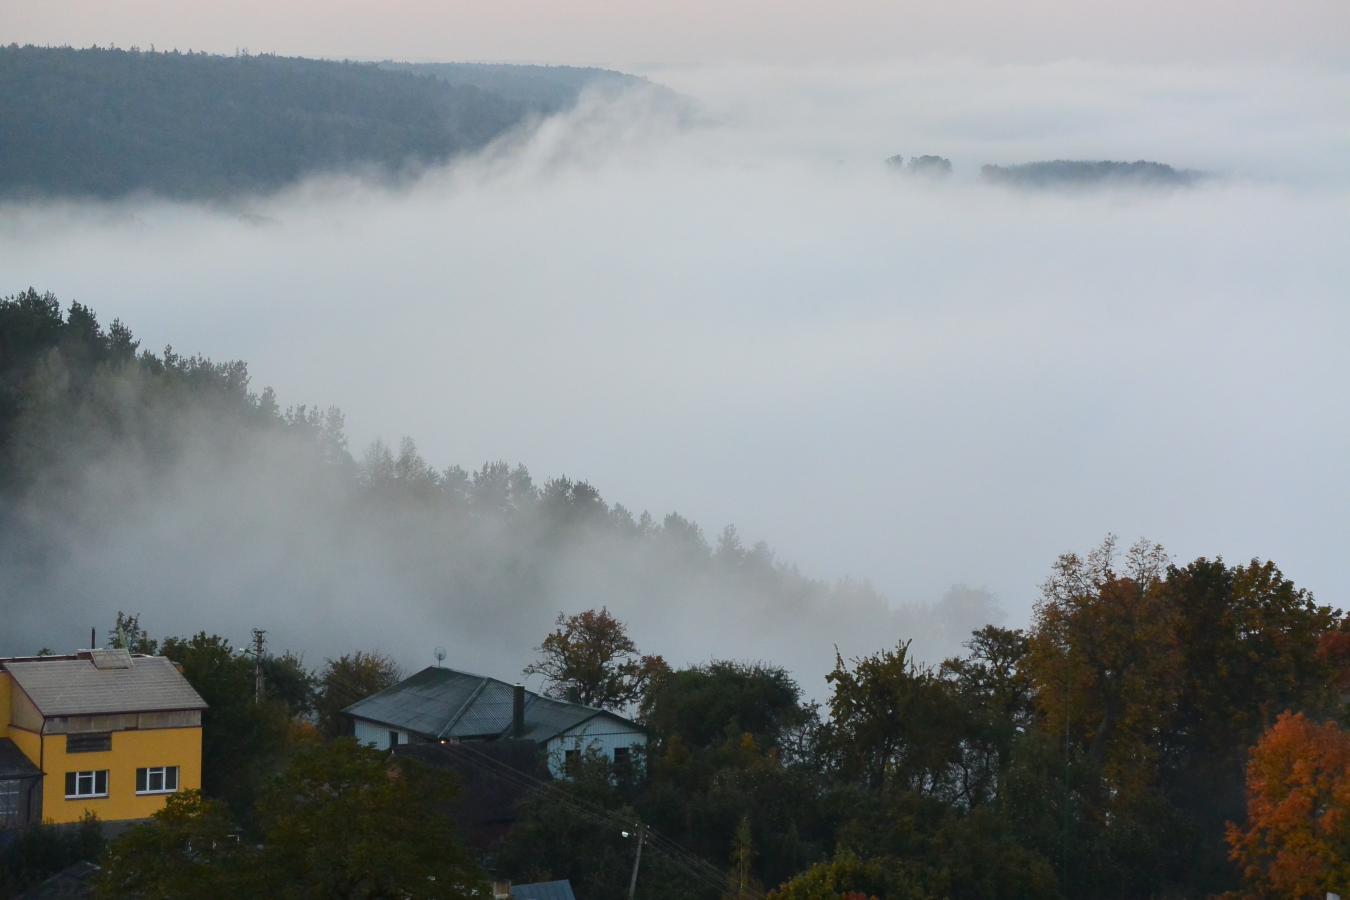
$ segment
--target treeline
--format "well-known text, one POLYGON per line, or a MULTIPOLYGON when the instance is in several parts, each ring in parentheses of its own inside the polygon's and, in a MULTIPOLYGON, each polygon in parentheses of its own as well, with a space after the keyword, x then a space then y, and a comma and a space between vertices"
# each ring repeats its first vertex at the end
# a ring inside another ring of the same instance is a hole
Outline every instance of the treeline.
POLYGON ((139 192, 189 198, 211 198, 276 189, 312 173, 360 169, 393 175, 480 148, 534 114, 565 108, 592 79, 623 79, 618 73, 534 67, 519 75, 511 67, 410 69, 267 55, 226 56, 131 49, 10 46, 0 48, 0 195, 113 197, 139 192))
POLYGON ((990 183, 1023 188, 1040 188, 1061 187, 1065 188, 1110 186, 1125 187, 1180 187, 1192 185, 1200 179, 1200 174, 1194 171, 1177 169, 1170 165, 1151 161, 1109 161, 1053 160, 1004 166, 987 164, 980 169, 981 178, 990 183))
MULTIPOLYGON (((1141 541, 1123 555, 1110 538, 1085 556, 1066 554, 1054 565, 1030 629, 980 628, 964 653, 931 668, 910 659, 906 643, 836 664, 824 707, 805 701, 794 678, 774 663, 725 661, 673 669, 658 656, 642 656, 621 623, 602 609, 561 617, 527 670, 546 674, 548 692, 634 713, 650 733, 646 754, 623 765, 588 752, 562 781, 545 782, 540 765, 504 764, 501 754, 432 745, 386 758, 347 740, 340 708, 399 679, 399 670, 377 654, 354 651, 312 673, 292 654, 263 656, 264 689, 255 695, 253 659, 214 634, 154 641, 135 617, 119 614, 109 642, 174 659, 211 705, 204 720, 204 795, 176 797, 150 827, 135 830, 105 850, 87 827, 77 839, 29 833, 20 843, 53 859, 78 851, 104 864, 103 895, 176 896, 190 885, 210 896, 240 891, 299 897, 323 884, 326 895, 468 897, 490 877, 527 881, 568 878, 581 896, 610 900, 628 897, 636 832, 647 842, 637 897, 665 900, 862 900, 866 898, 1313 897, 1343 889, 1350 874, 1350 732, 1344 728, 1350 672, 1350 622, 1338 611, 1317 604, 1269 563, 1169 562, 1160 547, 1141 541), (467 767, 519 797, 508 823, 497 813, 488 838, 455 827, 466 819, 453 774, 467 767)), ((41 872, 41 858, 0 858, 15 879, 41 872)))
POLYGON ((566 875, 597 897, 624 897, 620 870, 603 875, 587 863, 617 852, 601 818, 563 830, 557 826, 582 801, 638 819, 728 871, 723 886, 646 887, 649 897, 770 897, 791 900, 854 898, 1206 897, 1320 897, 1350 885, 1350 732, 1345 729, 1350 681, 1350 621, 1338 610, 1319 604, 1268 561, 1231 565, 1217 558, 1171 563, 1161 547, 1142 541, 1122 553, 1111 537, 1089 553, 1063 555, 1049 573, 1030 629, 982 628, 971 635, 965 653, 930 667, 915 662, 903 638, 890 649, 836 662, 824 708, 805 703, 797 686, 779 666, 726 662, 647 675, 639 709, 653 739, 645 778, 623 779, 601 766, 565 788, 567 796, 539 795, 503 846, 500 859, 538 875, 566 875))
MULTIPOLYGON (((1153 161, 1067 160, 1052 160, 1009 165, 983 165, 980 170, 980 178, 987 183, 1024 189, 1093 188, 1109 187, 1128 188, 1143 188, 1180 187, 1194 184, 1202 178, 1201 173, 1189 170, 1179 170, 1170 165, 1153 161)), ((949 160, 941 156, 923 155, 906 160, 901 154, 885 159, 886 166, 895 172, 941 180, 952 174, 953 168, 949 160)))

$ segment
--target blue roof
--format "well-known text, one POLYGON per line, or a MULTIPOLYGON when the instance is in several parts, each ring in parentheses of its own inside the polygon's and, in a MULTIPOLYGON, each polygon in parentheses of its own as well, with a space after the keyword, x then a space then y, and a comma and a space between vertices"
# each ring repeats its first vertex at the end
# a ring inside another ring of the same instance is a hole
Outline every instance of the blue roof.
MULTIPOLYGON (((493 739, 511 736, 514 686, 498 679, 440 667, 428 667, 397 684, 355 703, 343 710, 347 715, 394 727, 431 739, 493 739)), ((523 738, 542 743, 596 716, 606 716, 636 730, 638 726, 615 714, 579 704, 557 701, 525 690, 524 727, 523 738)))
POLYGON ((568 880, 555 881, 511 886, 511 900, 577 900, 568 880))
POLYGON ((40 777, 42 773, 18 748, 10 739, 0 739, 0 780, 10 780, 40 777))

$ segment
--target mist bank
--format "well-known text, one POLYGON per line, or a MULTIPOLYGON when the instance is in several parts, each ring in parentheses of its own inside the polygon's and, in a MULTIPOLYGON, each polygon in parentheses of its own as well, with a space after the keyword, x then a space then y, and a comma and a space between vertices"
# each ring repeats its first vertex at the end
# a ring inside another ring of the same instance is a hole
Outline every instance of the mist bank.
POLYGON ((378 442, 352 457, 338 410, 280 406, 273 391, 251 392, 246 365, 143 351, 123 323, 103 328, 89 308, 76 303, 63 317, 54 297, 27 291, 0 306, 0 345, 6 349, 0 410, 3 508, 0 518, 0 589, 8 615, 0 655, 83 645, 90 626, 102 633, 119 609, 134 613, 160 633, 216 632, 238 639, 251 627, 266 628, 275 643, 316 659, 360 649, 378 650, 411 667, 430 660, 433 646, 445 647, 454 666, 516 677, 558 612, 608 606, 651 649, 684 664, 719 658, 771 659, 789 666, 813 686, 833 662, 835 645, 850 653, 872 648, 880 635, 910 635, 933 660, 958 651, 971 630, 1003 616, 985 592, 955 587, 934 605, 893 608, 865 582, 829 584, 803 576, 762 542, 747 544, 732 525, 713 536, 677 512, 655 516, 606 501, 589 483, 561 476, 537 484, 525 466, 494 461, 472 469, 429 466, 409 439, 394 450, 378 442))
MULTIPOLYGON (((148 348, 172 344, 220 359, 241 358, 285 399, 341 404, 354 457, 408 433, 435 469, 505 459, 596 484, 607 502, 704 523, 709 544, 728 521, 828 585, 850 575, 874 584, 876 616, 857 614, 865 649, 886 645, 911 630, 891 612, 936 604, 953 583, 986 588, 1020 625, 1053 558, 1111 531, 1160 539, 1180 557, 1271 558, 1328 603, 1349 592, 1336 540, 1350 525, 1342 467, 1350 437, 1335 387, 1345 381, 1347 187, 1334 111, 1350 94, 1335 73, 1059 65, 997 68, 943 62, 845 70, 702 69, 646 73, 697 99, 708 116, 692 124, 635 95, 596 99, 397 188, 354 177, 315 178, 234 211, 160 201, 6 204, 0 217, 0 255, 16 289, 32 283, 131 322, 148 348), (1166 160, 1178 167, 1223 174, 1183 191, 999 191, 974 180, 980 163, 1059 158, 1166 160), (878 160, 895 151, 947 156, 956 170, 945 182, 898 177, 878 160)), ((722 653, 718 626, 687 615, 669 624, 676 650, 615 599, 642 647, 680 661, 722 653)), ((305 580, 325 571, 301 528, 281 535, 317 562, 293 576, 299 621, 344 647, 354 643, 305 580)), ((539 606, 500 657, 525 656, 558 608, 595 605, 560 563, 539 606)), ((731 632, 732 655, 789 659, 770 639, 796 614, 775 614, 731 632)), ((850 625, 814 615, 799 671, 819 671, 835 640, 851 654, 850 625)), ((373 551, 333 581, 429 588, 373 551)), ((435 631, 429 613, 386 639, 383 618, 361 634, 397 653, 435 631)), ((223 562, 219 608, 241 609, 223 562)), ((196 521, 187 502, 169 505, 169 522, 196 521)), ((142 609, 157 634, 199 624, 159 622, 142 609)), ((255 615, 222 616, 244 634, 255 615)), ((232 485, 203 508, 242 496, 232 485)), ((718 603, 715 624, 739 607, 718 603)))

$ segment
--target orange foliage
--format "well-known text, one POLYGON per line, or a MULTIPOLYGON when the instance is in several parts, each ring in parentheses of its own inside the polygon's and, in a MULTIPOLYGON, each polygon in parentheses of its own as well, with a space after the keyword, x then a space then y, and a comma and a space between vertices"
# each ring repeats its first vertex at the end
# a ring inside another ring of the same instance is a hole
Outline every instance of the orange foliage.
POLYGON ((1285 712, 1252 750, 1247 771, 1248 821, 1245 831, 1230 822, 1228 829, 1230 856, 1242 869, 1244 878, 1257 896, 1322 897, 1329 891, 1350 892, 1350 775, 1350 734, 1333 723, 1318 724, 1301 715, 1285 712))
POLYGON ((1334 681, 1337 687, 1344 689, 1350 688, 1350 632, 1343 627, 1339 630, 1323 634, 1318 644, 1317 653, 1318 660, 1332 668, 1334 681))

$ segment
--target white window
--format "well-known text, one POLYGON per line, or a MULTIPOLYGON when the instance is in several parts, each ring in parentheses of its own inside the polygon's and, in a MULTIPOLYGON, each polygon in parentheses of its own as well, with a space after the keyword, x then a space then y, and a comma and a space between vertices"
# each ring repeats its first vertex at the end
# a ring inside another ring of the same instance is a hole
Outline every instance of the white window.
POLYGON ((136 794, 161 794, 177 792, 178 786, 179 766, 163 766, 159 767, 138 768, 136 776, 136 794))
POLYGON ((108 770, 103 770, 91 771, 69 772, 65 773, 65 794, 67 799, 108 797, 108 770))

